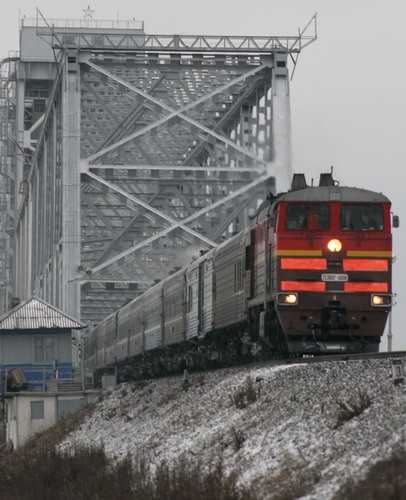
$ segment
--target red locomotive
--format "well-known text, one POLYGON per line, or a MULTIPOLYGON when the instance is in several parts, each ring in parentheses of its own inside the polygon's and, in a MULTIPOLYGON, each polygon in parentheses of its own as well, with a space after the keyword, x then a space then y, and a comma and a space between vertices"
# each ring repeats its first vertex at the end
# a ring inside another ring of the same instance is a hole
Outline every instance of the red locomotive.
POLYGON ((392 245, 391 226, 398 226, 398 217, 391 218, 391 203, 383 194, 361 189, 337 186, 330 174, 322 174, 319 187, 307 187, 302 174, 296 174, 289 192, 266 200, 253 217, 253 226, 239 233, 150 289, 101 322, 85 339, 85 360, 87 365, 98 368, 116 364, 127 367, 159 366, 166 369, 200 365, 208 361, 221 360, 228 362, 241 356, 258 357, 266 353, 272 355, 373 352, 378 350, 392 302, 391 266, 392 262, 392 245))
MULTIPOLYGON (((266 316, 260 325, 279 324, 290 353, 302 353, 373 352, 378 351, 379 344, 392 303, 391 267, 392 263, 391 202, 381 194, 361 189, 336 186, 330 174, 322 174, 319 187, 306 187, 303 176, 294 176, 293 188, 302 187, 279 197, 269 209, 269 215, 264 217, 263 222, 252 229, 251 234, 254 250, 252 260, 253 276, 250 305, 255 299, 261 277, 258 272, 261 260, 265 262, 265 272, 269 280, 269 293, 266 316), (264 235, 270 239, 265 244, 269 250, 264 254, 264 235)), ((394 225, 398 226, 398 218, 394 217, 394 225)))

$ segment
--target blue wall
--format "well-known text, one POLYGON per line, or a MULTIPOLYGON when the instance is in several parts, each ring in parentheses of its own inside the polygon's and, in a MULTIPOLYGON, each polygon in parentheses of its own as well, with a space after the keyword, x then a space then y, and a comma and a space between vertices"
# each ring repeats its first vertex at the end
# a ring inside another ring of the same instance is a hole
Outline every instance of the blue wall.
POLYGON ((72 363, 64 363, 58 364, 57 373, 54 369, 53 365, 45 364, 47 365, 29 364, 0 364, 1 381, 0 382, 0 393, 3 394, 4 384, 4 377, 6 370, 9 371, 17 366, 23 370, 26 378, 28 379, 28 388, 24 390, 34 391, 36 390, 41 391, 46 391, 46 381, 57 378, 62 381, 72 378, 72 363))

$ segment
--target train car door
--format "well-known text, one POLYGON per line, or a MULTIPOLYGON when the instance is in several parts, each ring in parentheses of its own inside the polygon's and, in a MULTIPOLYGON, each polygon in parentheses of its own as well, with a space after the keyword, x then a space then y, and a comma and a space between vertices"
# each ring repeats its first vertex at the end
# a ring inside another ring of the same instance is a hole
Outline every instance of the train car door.
POLYGON ((203 319, 203 315, 204 293, 204 277, 203 268, 204 262, 199 264, 198 271, 198 336, 202 335, 203 319))
POLYGON ((205 335, 213 329, 213 259, 212 256, 201 263, 201 280, 200 284, 201 296, 201 310, 200 331, 201 335, 205 335))

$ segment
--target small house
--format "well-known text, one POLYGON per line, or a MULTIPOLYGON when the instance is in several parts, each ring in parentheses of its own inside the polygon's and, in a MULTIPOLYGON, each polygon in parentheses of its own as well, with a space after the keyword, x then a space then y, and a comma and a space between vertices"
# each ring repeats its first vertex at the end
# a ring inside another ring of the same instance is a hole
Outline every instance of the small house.
POLYGON ((0 386, 1 393, 23 390, 30 390, 45 391, 48 380, 68 380, 72 378, 72 331, 82 329, 85 325, 68 316, 56 308, 37 298, 31 298, 0 317, 0 371, 1 375, 0 386))
POLYGON ((59 419, 63 418, 96 399, 98 391, 86 391, 84 385, 84 377, 73 378, 73 369, 78 367, 73 365, 73 358, 75 339, 74 330, 80 330, 86 326, 56 308, 37 298, 31 298, 0 317, 0 390, 1 394, 0 419, 5 431, 2 440, 12 444, 14 448, 21 446, 29 437, 55 424, 59 419))

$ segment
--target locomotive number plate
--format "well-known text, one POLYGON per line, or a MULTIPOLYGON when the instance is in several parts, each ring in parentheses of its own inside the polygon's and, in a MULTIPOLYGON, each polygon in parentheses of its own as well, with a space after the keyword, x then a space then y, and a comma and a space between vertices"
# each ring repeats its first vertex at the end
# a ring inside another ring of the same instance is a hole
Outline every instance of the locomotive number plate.
POLYGON ((348 275, 346 274, 322 274, 321 276, 321 280, 325 282, 347 282, 348 280, 348 275))

